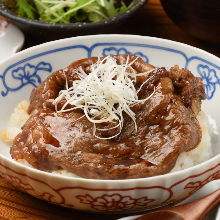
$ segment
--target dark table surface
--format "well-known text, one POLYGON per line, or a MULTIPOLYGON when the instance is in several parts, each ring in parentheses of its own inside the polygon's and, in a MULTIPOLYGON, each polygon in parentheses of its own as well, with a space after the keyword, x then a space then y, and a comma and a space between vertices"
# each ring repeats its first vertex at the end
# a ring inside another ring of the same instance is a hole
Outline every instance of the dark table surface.
MULTIPOLYGON (((117 219, 124 216, 128 216, 129 215, 109 215, 85 213, 53 205, 30 196, 17 190, 2 178, 0 178, 0 219, 8 219, 12 220, 17 219, 41 219, 64 220, 69 219, 84 220, 88 219, 91 220, 97 220, 101 219, 110 220, 117 219)), ((145 7, 136 14, 130 19, 124 25, 114 32, 120 34, 135 34, 147 36, 151 36, 164 38, 186 43, 205 50, 214 54, 220 57, 220 45, 215 45, 203 42, 190 36, 175 25, 167 16, 161 6, 159 0, 149 0, 145 7)), ((33 39, 26 39, 24 48, 39 44, 40 41, 33 39)))

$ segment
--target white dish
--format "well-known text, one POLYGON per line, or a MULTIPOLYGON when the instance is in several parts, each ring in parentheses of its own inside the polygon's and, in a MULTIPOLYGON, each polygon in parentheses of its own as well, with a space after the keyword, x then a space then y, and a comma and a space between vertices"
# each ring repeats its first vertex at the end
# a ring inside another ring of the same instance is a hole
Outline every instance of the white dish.
MULTIPOLYGON (((87 57, 114 54, 123 54, 127 53, 139 55, 146 61, 156 66, 160 66, 170 67, 176 64, 189 69, 196 75, 202 77, 206 88, 207 98, 203 105, 204 111, 210 115, 216 122, 218 126, 220 123, 220 116, 218 111, 220 91, 219 87, 220 81, 220 59, 202 50, 180 43, 162 39, 130 35, 94 35, 65 39, 47 43, 20 52, 2 63, 0 71, 0 104, 1 102, 0 115, 5 116, 0 119, 0 129, 5 128, 10 115, 19 101, 29 98, 30 93, 34 86, 36 86, 52 72, 65 67, 75 60, 87 57)), ((196 166, 180 171, 159 176, 147 178, 124 180, 98 180, 69 177, 48 173, 25 166, 14 161, 10 158, 8 146, 1 142, 0 155, 0 174, 20 189, 34 196, 60 205, 82 210, 97 212, 128 212, 141 211, 155 207, 178 202, 190 196, 211 181, 220 177, 220 160, 219 137, 218 135, 213 134, 212 140, 215 148, 215 156, 208 160, 196 166)), ((219 133, 219 126, 217 130, 219 133)))
POLYGON ((24 41, 24 35, 17 27, 10 23, 0 19, 0 49, 1 47, 0 54, 0 62, 12 55, 21 49, 23 45, 24 41))

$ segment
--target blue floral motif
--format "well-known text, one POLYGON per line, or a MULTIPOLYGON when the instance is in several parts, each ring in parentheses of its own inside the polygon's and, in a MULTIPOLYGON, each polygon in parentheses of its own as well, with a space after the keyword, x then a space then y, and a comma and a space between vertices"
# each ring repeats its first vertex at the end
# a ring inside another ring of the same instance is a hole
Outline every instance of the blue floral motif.
POLYGON ((184 51, 178 50, 173 48, 161 46, 159 45, 129 42, 97 42, 90 46, 79 44, 75 44, 63 47, 60 47, 46 51, 41 52, 25 58, 9 65, 0 75, 0 91, 2 96, 5 97, 10 92, 14 92, 18 91, 22 88, 27 85, 37 86, 41 81, 40 75, 41 75, 39 71, 45 71, 51 74, 52 70, 51 63, 41 62, 34 66, 32 62, 36 62, 35 59, 44 59, 43 57, 48 55, 66 51, 81 50, 87 53, 87 57, 89 57, 97 55, 97 49, 102 48, 102 56, 110 55, 127 54, 132 54, 140 56, 144 61, 149 63, 149 57, 139 51, 142 50, 151 49, 159 51, 166 52, 180 56, 184 59, 184 67, 190 69, 196 65, 198 74, 202 77, 206 89, 207 99, 211 100, 216 90, 217 85, 220 85, 220 76, 217 75, 220 70, 220 66, 201 57, 195 55, 190 57, 187 56, 184 51), (138 52, 131 52, 129 48, 133 48, 132 51, 136 50, 138 52), (198 66, 198 62, 200 63, 198 66))
POLYGON ((103 51, 102 55, 105 56, 112 55, 127 54, 133 54, 137 56, 140 56, 145 62, 149 62, 149 60, 147 56, 141 52, 137 52, 133 53, 129 51, 125 48, 107 47, 109 48, 104 48, 103 51))
POLYGON ((219 84, 220 84, 220 79, 218 77, 215 69, 211 69, 208 65, 204 65, 200 64, 197 66, 197 70, 200 76, 203 80, 206 91, 207 99, 211 99, 212 98, 214 94, 216 89, 216 85, 219 84))
POLYGON ((6 75, 0 77, 2 79, 4 87, 5 87, 6 91, 1 91, 1 95, 4 96, 6 96, 7 95, 9 91, 16 91, 20 89, 28 84, 30 84, 34 87, 37 87, 41 82, 41 78, 38 73, 40 72, 38 71, 44 71, 50 73, 52 72, 52 67, 50 63, 48 63, 41 61, 43 62, 38 63, 36 66, 29 63, 27 63, 23 66, 19 66, 18 68, 14 69, 12 69, 11 74, 12 78, 18 82, 16 84, 17 86, 13 88, 8 86, 8 85, 6 82, 6 75))
POLYGON ((36 73, 36 67, 28 63, 29 64, 26 64, 22 67, 18 67, 18 68, 13 70, 12 73, 13 78, 19 80, 20 80, 22 85, 25 85, 29 83, 36 87, 38 83, 41 83, 41 78, 36 73))

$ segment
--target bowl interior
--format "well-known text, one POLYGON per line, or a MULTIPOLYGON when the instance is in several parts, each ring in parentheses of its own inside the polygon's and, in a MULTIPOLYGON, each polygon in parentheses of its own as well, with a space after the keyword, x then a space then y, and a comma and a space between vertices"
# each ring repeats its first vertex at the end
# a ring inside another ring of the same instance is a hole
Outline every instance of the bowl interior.
MULTIPOLYGON (((15 106, 21 101, 29 98, 31 90, 43 80, 52 72, 65 67, 75 60, 95 56, 101 56, 121 54, 134 54, 140 56, 145 61, 153 65, 160 67, 170 67, 176 65, 190 70, 196 75, 202 78, 205 86, 207 97, 203 104, 202 109, 210 116, 211 121, 215 122, 212 132, 212 142, 215 155, 220 153, 219 145, 220 117, 218 110, 220 91, 220 61, 217 57, 199 49, 175 42, 156 38, 126 35, 97 35, 95 36, 88 36, 72 38, 52 42, 37 46, 18 53, 1 64, 0 69, 0 101, 1 105, 0 112, 0 130, 6 128, 10 116, 15 106)), ((0 154, 10 159, 9 148, 5 143, 1 142, 0 154)))

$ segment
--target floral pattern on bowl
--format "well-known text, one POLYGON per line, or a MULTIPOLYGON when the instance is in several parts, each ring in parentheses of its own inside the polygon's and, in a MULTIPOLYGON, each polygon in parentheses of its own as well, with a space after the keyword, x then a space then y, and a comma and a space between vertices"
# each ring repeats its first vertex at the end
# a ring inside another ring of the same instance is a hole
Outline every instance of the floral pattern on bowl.
MULTIPOLYGON (((0 69, 0 97, 1 105, 0 114, 6 116, 1 118, 0 129, 6 127, 9 116, 19 100, 28 99, 31 90, 47 77, 51 72, 65 67, 75 60, 91 56, 126 53, 138 55, 152 64, 156 66, 162 66, 169 67, 176 64, 182 67, 188 68, 196 75, 202 77, 205 86, 208 99, 204 103, 204 111, 208 113, 216 122, 218 126, 220 123, 220 117, 217 110, 219 103, 218 99, 220 92, 218 87, 220 74, 220 59, 206 52, 183 44, 162 39, 128 35, 99 35, 97 36, 86 36, 60 40, 55 42, 51 42, 22 51, 4 62, 0 69)), ((57 204, 76 209, 97 212, 122 212, 141 211, 156 207, 179 202, 193 194, 206 184, 213 180, 220 178, 220 156, 218 134, 214 141, 215 155, 211 159, 191 168, 168 174, 147 178, 124 180, 96 180, 71 177, 48 173, 27 167, 12 160, 9 154, 9 147, 1 142, 0 155, 0 174, 10 182, 21 190, 26 192, 38 198, 57 204)))

